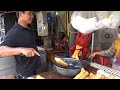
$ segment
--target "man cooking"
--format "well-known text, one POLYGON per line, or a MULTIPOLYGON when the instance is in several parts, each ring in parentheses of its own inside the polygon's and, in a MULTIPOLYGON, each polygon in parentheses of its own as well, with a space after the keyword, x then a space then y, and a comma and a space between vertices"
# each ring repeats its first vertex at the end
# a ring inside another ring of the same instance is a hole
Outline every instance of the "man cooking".
POLYGON ((17 71, 16 77, 20 79, 29 77, 36 74, 36 69, 39 67, 40 63, 40 56, 39 58, 40 54, 37 52, 37 50, 38 52, 37 47, 35 40, 35 36, 33 30, 31 30, 29 26, 32 22, 33 18, 33 14, 32 11, 19 11, 18 14, 18 23, 16 24, 8 31, 4 40, 1 44, 0 49, 0 56, 3 57, 13 56, 13 55, 15 56, 16 64, 16 73, 17 71))

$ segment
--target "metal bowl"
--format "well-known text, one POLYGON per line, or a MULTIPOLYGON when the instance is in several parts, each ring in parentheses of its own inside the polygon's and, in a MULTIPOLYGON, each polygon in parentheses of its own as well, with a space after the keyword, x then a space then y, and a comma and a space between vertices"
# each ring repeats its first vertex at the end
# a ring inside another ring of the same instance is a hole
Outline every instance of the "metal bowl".
POLYGON ((82 61, 71 58, 61 58, 61 59, 69 64, 72 62, 77 62, 78 63, 78 67, 77 68, 69 66, 70 67, 62 67, 54 63, 53 64, 53 69, 58 73, 61 75, 65 76, 72 77, 76 76, 81 70, 82 67, 86 67, 84 66, 88 64, 84 64, 82 61))

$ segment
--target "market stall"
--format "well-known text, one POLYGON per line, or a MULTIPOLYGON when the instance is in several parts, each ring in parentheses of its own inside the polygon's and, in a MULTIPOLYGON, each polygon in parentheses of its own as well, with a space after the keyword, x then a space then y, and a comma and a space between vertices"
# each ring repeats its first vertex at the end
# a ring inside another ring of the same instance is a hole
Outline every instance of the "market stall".
MULTIPOLYGON (((79 65, 79 69, 74 67, 75 65, 75 63, 74 66, 70 66, 71 62, 68 62, 64 60, 66 59, 60 58, 60 59, 64 61, 64 64, 62 63, 61 65, 65 65, 65 63, 68 63, 68 65, 69 66, 65 67, 60 66, 60 65, 61 61, 58 66, 55 66, 55 64, 53 65, 53 69, 50 70, 46 72, 40 73, 36 75, 30 77, 27 79, 120 79, 120 71, 113 69, 109 67, 105 66, 92 62, 84 61, 85 60, 81 61, 80 62, 81 63, 83 64, 78 64, 79 65), (81 65, 83 66, 80 66, 81 65)), ((76 60, 78 61, 74 61, 74 58, 72 63, 78 62, 80 61, 76 60)), ((77 65, 76 63, 76 67, 77 65)))
MULTIPOLYGON (((103 50, 102 48, 94 47, 99 45, 100 43, 102 47, 105 47, 104 50, 108 48, 113 42, 117 37, 117 32, 113 34, 116 28, 119 26, 120 20, 118 16, 120 15, 120 12, 114 11, 115 12, 103 11, 77 11, 73 12, 73 16, 72 14, 70 23, 69 20, 68 15, 69 17, 68 11, 62 12, 63 11, 57 12, 58 11, 49 12, 45 11, 45 12, 40 11, 35 13, 36 19, 35 17, 35 21, 32 26, 35 33, 35 37, 37 37, 32 42, 36 41, 37 43, 36 45, 38 49, 38 54, 40 54, 39 60, 41 60, 41 63, 39 63, 39 67, 36 75, 26 78, 27 79, 120 79, 120 71, 117 69, 113 69, 112 66, 111 59, 97 55, 99 56, 93 60, 93 59, 89 58, 90 54, 91 54, 95 51, 99 50, 103 50), (69 28, 69 23, 74 29, 78 32, 72 32, 69 28), (97 33, 98 34, 94 33, 98 31, 101 31, 101 34, 97 33), (110 44, 106 46, 107 41, 110 44), (77 36, 74 39, 73 36, 77 36), (62 55, 64 57, 58 57, 62 55), (99 41, 103 41, 102 43, 99 41)), ((30 40, 29 44, 31 45, 31 42, 30 38, 27 38, 26 41, 30 40)), ((20 57, 24 57, 24 56, 20 54, 20 57)), ((32 53, 30 56, 28 55, 27 57, 31 57, 32 53)), ((31 71, 32 70, 28 70, 25 74, 29 71, 31 71)), ((24 14, 24 11, 20 13, 24 14)), ((116 47, 118 46, 119 49, 119 43, 116 47)), ((25 60, 26 62, 26 58, 25 56, 25 60)), ((28 64, 31 65, 33 64, 28 64)))

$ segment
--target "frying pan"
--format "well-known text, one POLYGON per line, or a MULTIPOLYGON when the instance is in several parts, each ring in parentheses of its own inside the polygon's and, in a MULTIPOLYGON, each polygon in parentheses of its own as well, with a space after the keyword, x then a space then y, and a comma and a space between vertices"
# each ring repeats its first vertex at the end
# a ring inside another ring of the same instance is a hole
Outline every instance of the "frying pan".
POLYGON ((87 66, 91 64, 85 60, 78 60, 71 58, 61 58, 62 60, 68 63, 68 66, 66 67, 64 67, 58 64, 54 61, 52 61, 53 69, 58 73, 61 75, 65 76, 72 77, 76 76, 81 70, 81 68, 85 68, 87 66))

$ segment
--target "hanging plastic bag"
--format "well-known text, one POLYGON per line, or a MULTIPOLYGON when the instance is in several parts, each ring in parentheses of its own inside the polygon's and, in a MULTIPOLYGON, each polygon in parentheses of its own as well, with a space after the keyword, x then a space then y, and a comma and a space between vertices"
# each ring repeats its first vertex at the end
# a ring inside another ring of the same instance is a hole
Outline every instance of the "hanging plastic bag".
MULTIPOLYGON (((96 14, 92 15, 91 13, 91 15, 86 13, 86 15, 87 15, 89 16, 83 17, 83 13, 82 15, 83 12, 79 11, 74 11, 71 17, 71 23, 74 28, 83 34, 88 34, 94 32, 94 31, 103 29, 107 28, 111 28, 116 29, 116 26, 117 28, 120 24, 120 20, 119 15, 120 17, 120 12, 118 11, 114 11, 110 14, 108 13, 112 11, 104 11, 106 12, 100 11, 96 11, 96 14), (104 15, 101 15, 102 14, 104 15)), ((87 11, 88 13, 90 12, 94 13, 91 11, 87 11)))
POLYGON ((107 28, 111 28, 116 29, 120 24, 120 11, 115 11, 107 18, 108 20, 109 25, 105 27, 107 28))
POLYGON ((76 16, 74 20, 72 21, 71 22, 72 26, 77 30, 83 34, 88 34, 96 30, 98 30, 104 27, 103 23, 102 25, 101 22, 97 22, 97 21, 96 17, 88 19, 83 18, 79 16, 76 16))

